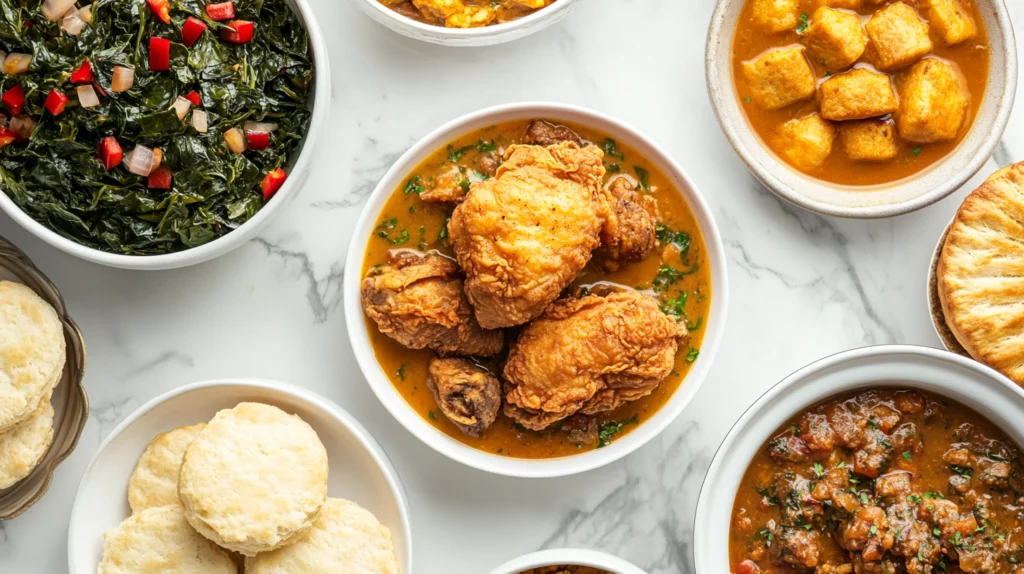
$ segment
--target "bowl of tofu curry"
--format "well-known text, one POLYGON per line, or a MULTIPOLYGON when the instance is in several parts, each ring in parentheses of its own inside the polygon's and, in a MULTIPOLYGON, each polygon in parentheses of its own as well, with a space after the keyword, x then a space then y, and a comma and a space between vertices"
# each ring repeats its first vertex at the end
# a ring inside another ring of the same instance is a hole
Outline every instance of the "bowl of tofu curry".
POLYGON ((889 215, 917 208, 950 192, 972 176, 993 151, 1012 107, 1016 70, 1012 36, 1002 0, 733 0, 730 4, 733 31, 727 53, 722 45, 718 67, 709 62, 709 85, 726 81, 715 76, 729 74, 729 94, 718 85, 711 87, 716 109, 731 140, 756 176, 785 197, 818 211, 829 211, 818 204, 837 204, 836 215, 869 216, 889 215), (880 213, 841 212, 843 208, 890 206, 901 203, 906 205, 880 213), (949 171, 917 186, 907 185, 946 162, 949 171), (736 130, 748 132, 741 137, 757 142, 740 142, 736 130), (762 147, 765 155, 741 148, 762 147))
POLYGON ((437 149, 431 148, 382 195, 378 204, 366 209, 368 242, 360 244, 357 293, 361 325, 348 324, 354 340, 369 338, 373 364, 363 367, 372 387, 382 371, 387 381, 374 389, 395 414, 387 399, 399 395, 396 416, 420 437, 439 433, 465 447, 503 459, 553 459, 621 449, 604 449, 654 418, 683 385, 691 396, 703 375, 683 383, 701 359, 707 329, 720 330, 712 304, 721 286, 712 283, 718 250, 709 248, 704 231, 712 224, 712 247, 719 245, 713 224, 699 219, 672 176, 628 144, 582 123, 537 117, 500 121, 462 133, 437 149))

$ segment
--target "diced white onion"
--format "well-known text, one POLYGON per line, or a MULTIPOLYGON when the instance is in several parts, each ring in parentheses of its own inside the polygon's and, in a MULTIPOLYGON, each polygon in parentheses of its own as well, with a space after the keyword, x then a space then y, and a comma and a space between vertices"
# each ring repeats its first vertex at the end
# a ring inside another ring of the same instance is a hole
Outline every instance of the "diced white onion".
POLYGON ((243 125, 243 129, 245 132, 270 133, 275 132, 280 126, 276 123, 246 121, 243 125))
POLYGON ((145 177, 151 173, 152 169, 154 156, 153 150, 145 146, 139 145, 126 156, 124 160, 124 164, 129 171, 134 174, 145 177))
POLYGON ((42 6, 42 14, 50 21, 55 22, 61 19, 75 4, 75 0, 44 0, 42 6))
POLYGON ((85 22, 80 18, 78 9, 71 9, 63 18, 61 28, 66 32, 74 36, 78 36, 85 25, 85 22))
POLYGON ((245 152, 246 146, 245 137, 242 130, 236 127, 225 132, 224 137, 226 143, 231 152, 238 154, 245 152))
POLYGON ((92 13, 92 5, 88 5, 78 9, 78 16, 81 20, 87 24, 91 24, 93 20, 92 13))
POLYGON ((10 53, 5 57, 3 65, 3 73, 10 75, 21 74, 27 72, 32 60, 32 55, 21 53, 10 53))
POLYGON ((115 66, 112 75, 111 89, 115 92, 124 92, 130 90, 134 83, 134 70, 120 66, 115 66))
POLYGON ((76 88, 80 105, 84 108, 92 108, 100 105, 100 100, 92 85, 81 85, 76 88))
POLYGON ((172 104, 172 108, 175 110, 179 120, 183 120, 185 116, 188 112, 192 105, 190 101, 184 97, 178 96, 172 104))
POLYGON ((31 137, 36 125, 30 116, 23 114, 12 118, 10 122, 10 128, 20 139, 27 139, 31 137))
POLYGON ((193 111, 192 116, 192 123, 197 132, 202 133, 207 133, 208 129, 208 119, 207 112, 198 109, 193 111))

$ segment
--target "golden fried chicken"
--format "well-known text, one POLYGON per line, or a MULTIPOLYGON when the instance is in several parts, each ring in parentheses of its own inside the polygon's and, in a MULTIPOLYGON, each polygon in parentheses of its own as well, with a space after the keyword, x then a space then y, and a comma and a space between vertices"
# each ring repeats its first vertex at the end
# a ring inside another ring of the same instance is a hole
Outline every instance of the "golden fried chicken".
POLYGON ((637 192, 628 178, 620 177, 613 180, 604 193, 605 219, 600 235, 601 245, 594 254, 595 262, 607 272, 613 272, 625 264, 642 260, 654 249, 656 242, 656 201, 653 197, 637 192))
POLYGON ((597 146, 580 147, 571 141, 549 146, 512 145, 505 151, 505 160, 493 178, 474 184, 462 203, 454 210, 448 228, 455 255, 466 276, 465 289, 479 323, 486 328, 498 328, 523 324, 538 316, 580 272, 590 260, 592 251, 598 246, 601 223, 599 197, 604 172, 603 153, 597 146))
POLYGON ((522 139, 522 143, 526 144, 547 146, 552 145, 566 141, 572 141, 582 147, 583 142, 579 135, 572 129, 562 125, 557 125, 541 119, 531 121, 526 130, 522 139))
POLYGON ((429 364, 427 383, 442 413, 468 436, 479 437, 495 422, 501 406, 501 389, 499 380, 486 370, 468 360, 459 358, 433 358, 429 364))
POLYGON ((407 347, 415 349, 431 348, 443 354, 491 356, 498 354, 504 346, 504 334, 498 330, 483 330, 473 316, 472 309, 463 291, 463 281, 455 262, 438 254, 423 255, 412 251, 394 251, 387 265, 370 270, 362 282, 361 298, 364 311, 377 325, 380 331, 407 347))
POLYGON ((614 409, 623 404, 650 394, 672 371, 677 350, 688 334, 684 325, 664 314, 654 299, 632 290, 611 293, 607 296, 589 295, 580 299, 562 299, 549 306, 544 314, 524 328, 511 348, 504 370, 505 414, 530 429, 541 430, 578 412, 589 415, 614 409))

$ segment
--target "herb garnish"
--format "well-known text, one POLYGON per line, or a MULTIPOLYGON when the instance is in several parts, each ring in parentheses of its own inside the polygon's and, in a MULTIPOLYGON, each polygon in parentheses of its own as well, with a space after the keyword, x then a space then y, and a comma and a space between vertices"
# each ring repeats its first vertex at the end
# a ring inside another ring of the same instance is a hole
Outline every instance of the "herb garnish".
POLYGON ((618 151, 617 144, 615 140, 610 138, 606 138, 602 144, 602 148, 605 154, 609 156, 617 159, 620 161, 624 161, 624 155, 618 151))
POLYGON ((416 194, 420 194, 425 191, 425 187, 421 183, 421 178, 419 175, 415 175, 407 181, 403 189, 405 195, 416 194))
POLYGON ((648 170, 639 166, 635 166, 634 169, 639 181, 639 189, 645 192, 650 192, 650 175, 648 170))
POLYGON ((687 353, 686 362, 691 363, 695 361, 698 357, 699 353, 699 349, 694 348, 690 347, 687 353))
POLYGON ((675 231, 667 225, 659 222, 656 226, 656 239, 663 244, 673 244, 680 252, 681 257, 685 258, 688 253, 691 242, 691 236, 687 233, 683 231, 675 231))
POLYGON ((599 443, 597 448, 602 448, 610 444, 614 435, 622 431, 625 426, 638 423, 639 419, 637 414, 633 414, 629 419, 617 423, 613 421, 604 424, 600 429, 598 435, 599 443))
POLYGON ((809 19, 809 15, 806 13, 801 13, 799 24, 795 31, 802 35, 806 31, 810 24, 809 19))

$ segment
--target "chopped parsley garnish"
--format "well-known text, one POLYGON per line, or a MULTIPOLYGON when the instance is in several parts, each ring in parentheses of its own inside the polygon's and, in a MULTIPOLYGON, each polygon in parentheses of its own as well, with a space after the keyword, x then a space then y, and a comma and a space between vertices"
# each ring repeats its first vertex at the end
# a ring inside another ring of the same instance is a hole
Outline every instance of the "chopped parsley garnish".
POLYGON ((668 265, 661 265, 655 278, 653 281, 653 287, 655 291, 663 291, 675 283, 685 275, 682 272, 668 265))
POLYGON ((483 153, 492 152, 496 150, 496 146, 494 140, 489 141, 491 142, 486 142, 480 139, 476 145, 477 151, 483 153))
POLYGON ((448 236, 448 224, 450 220, 450 217, 446 217, 443 222, 440 230, 438 234, 437 241, 441 242, 447 240, 448 236))
POLYGON ((959 475, 964 478, 970 479, 973 473, 973 469, 957 465, 951 465, 951 470, 955 473, 959 475))
POLYGON ((746 103, 750 103, 751 102, 751 98, 749 97, 745 97, 744 100, 746 103))
POLYGON ((598 435, 599 443, 597 448, 601 448, 610 444, 614 435, 621 432, 626 425, 637 424, 639 419, 637 414, 633 414, 629 419, 617 423, 613 421, 604 424, 600 429, 598 435))
POLYGON ((685 314, 684 307, 687 301, 687 292, 681 292, 676 298, 666 301, 659 306, 662 312, 678 320, 685 318, 685 314))
POLYGON ((916 146, 911 152, 912 156, 916 156, 919 155, 922 150, 922 146, 916 146))
POLYGON ((656 226, 656 239, 664 245, 670 244, 675 246, 680 252, 682 258, 686 258, 691 242, 691 236, 684 231, 676 231, 672 229, 667 225, 659 222, 656 226))
POLYGON ((384 220, 376 227, 377 235, 395 245, 400 245, 409 241, 409 234, 407 230, 403 229, 397 237, 393 238, 390 236, 389 231, 394 230, 398 224, 397 218, 393 217, 384 220))
POLYGON ((702 325, 703 317, 698 317, 697 321, 692 323, 688 322, 686 326, 688 331, 695 331, 699 329, 702 325))
POLYGON ((813 465, 813 470, 815 477, 820 478, 824 475, 824 468, 820 463, 816 462, 813 465))
POLYGON ((621 168, 619 164, 615 163, 613 164, 606 164, 606 172, 610 174, 613 173, 617 173, 621 171, 621 168))
POLYGON ((428 418, 431 420, 437 420, 437 416, 434 411, 435 410, 430 410, 428 413, 428 418))
POLYGON ((468 193, 470 186, 470 181, 467 179, 462 179, 458 184, 459 186, 463 191, 464 192, 468 193))
POLYGON ((903 458, 904 458, 908 461, 912 461, 913 459, 912 455, 910 451, 904 451, 902 454, 903 458))
POLYGON ((404 363, 397 369, 396 374, 400 380, 405 381, 406 379, 406 364, 404 363))
POLYGON ((617 147, 617 143, 614 139, 606 138, 602 144, 602 148, 605 154, 609 156, 617 159, 620 161, 624 161, 624 155, 618 151, 617 147))
POLYGON ((405 195, 416 194, 420 194, 425 191, 425 187, 421 183, 421 177, 417 175, 409 179, 405 185, 403 189, 405 195))
POLYGON ((650 175, 648 170, 644 168, 638 166, 634 166, 634 170, 636 174, 639 181, 639 189, 645 192, 650 192, 650 175))
POLYGON ((803 34, 807 29, 810 25, 809 16, 807 13, 802 13, 800 17, 800 21, 795 31, 799 34, 803 34))
POLYGON ((687 353, 686 361, 690 363, 694 362, 698 357, 699 353, 699 349, 694 348, 690 347, 687 353))
POLYGON ((451 163, 455 163, 461 160, 465 153, 475 148, 477 145, 470 145, 455 150, 450 153, 448 158, 451 163))
POLYGON ((409 208, 409 213, 413 214, 416 213, 417 210, 415 205, 411 205, 409 208))

